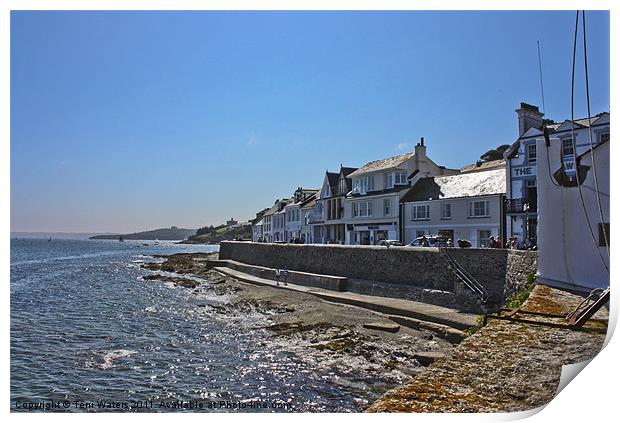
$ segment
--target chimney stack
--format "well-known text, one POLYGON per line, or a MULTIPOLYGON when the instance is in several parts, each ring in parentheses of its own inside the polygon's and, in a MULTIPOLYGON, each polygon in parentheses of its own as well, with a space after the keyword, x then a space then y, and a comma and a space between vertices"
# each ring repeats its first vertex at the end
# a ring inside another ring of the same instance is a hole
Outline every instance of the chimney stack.
POLYGON ((522 102, 519 109, 515 110, 518 116, 519 137, 521 137, 527 130, 531 128, 542 129, 543 123, 543 118, 544 114, 539 111, 538 107, 522 102))
POLYGON ((418 159, 416 160, 425 160, 426 158, 426 148, 424 144, 424 137, 421 137, 420 142, 415 146, 414 151, 415 155, 418 159))

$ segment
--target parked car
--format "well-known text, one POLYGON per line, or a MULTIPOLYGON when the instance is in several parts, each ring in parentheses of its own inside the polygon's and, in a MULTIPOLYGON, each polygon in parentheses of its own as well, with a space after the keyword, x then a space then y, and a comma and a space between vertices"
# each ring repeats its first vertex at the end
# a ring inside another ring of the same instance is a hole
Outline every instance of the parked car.
POLYGON ((455 247, 464 248, 468 248, 472 247, 472 243, 468 240, 457 240, 455 247))
POLYGON ((425 237, 419 237, 406 246, 415 247, 425 247, 423 246, 432 247, 447 247, 447 238, 436 236, 429 236, 425 237), (428 245, 424 245, 424 241, 426 239, 428 245))
POLYGON ((394 246, 403 246, 403 243, 397 240, 379 240, 376 244, 376 245, 381 246, 387 246, 385 247, 394 246))

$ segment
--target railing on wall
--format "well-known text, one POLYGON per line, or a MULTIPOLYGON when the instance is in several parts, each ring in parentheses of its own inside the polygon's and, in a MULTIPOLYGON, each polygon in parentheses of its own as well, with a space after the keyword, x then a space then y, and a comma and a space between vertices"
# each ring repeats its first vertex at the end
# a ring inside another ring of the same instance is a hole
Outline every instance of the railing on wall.
POLYGON ((516 199, 505 199, 505 205, 506 213, 510 214, 525 213, 535 213, 537 210, 537 203, 528 199, 522 198, 518 198, 516 199))
POLYGON ((451 257, 445 248, 439 247, 440 254, 445 258, 453 272, 462 283, 476 294, 481 301, 482 305, 486 303, 488 299, 488 294, 484 287, 455 260, 451 257))

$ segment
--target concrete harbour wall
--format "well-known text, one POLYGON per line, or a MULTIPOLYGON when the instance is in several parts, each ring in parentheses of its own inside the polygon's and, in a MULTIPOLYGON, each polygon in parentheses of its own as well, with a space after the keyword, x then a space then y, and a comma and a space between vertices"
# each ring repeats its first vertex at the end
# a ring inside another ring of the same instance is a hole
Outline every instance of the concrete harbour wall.
MULTIPOLYGON (((237 261, 253 265, 348 278, 347 289, 355 292, 410 299, 449 306, 474 311, 476 299, 472 292, 458 280, 439 251, 433 248, 392 247, 364 246, 280 244, 256 243, 227 241, 220 244, 220 259, 237 261)), ((489 304, 497 309, 507 297, 525 285, 527 273, 536 271, 536 252, 498 249, 455 249, 448 249, 449 255, 483 285, 489 294, 489 304)))

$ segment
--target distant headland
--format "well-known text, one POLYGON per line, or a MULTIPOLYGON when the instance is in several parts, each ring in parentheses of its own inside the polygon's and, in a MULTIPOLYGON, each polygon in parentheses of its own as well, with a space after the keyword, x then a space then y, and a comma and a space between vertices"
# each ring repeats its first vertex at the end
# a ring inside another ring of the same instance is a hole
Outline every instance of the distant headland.
POLYGON ((196 229, 189 229, 179 228, 175 226, 168 228, 162 228, 158 229, 127 234, 105 234, 92 236, 88 239, 101 240, 113 240, 117 239, 122 235, 123 239, 128 240, 184 240, 196 234, 196 229))

